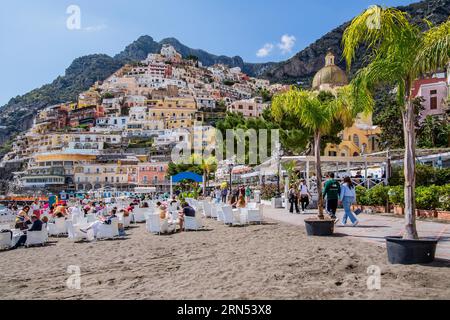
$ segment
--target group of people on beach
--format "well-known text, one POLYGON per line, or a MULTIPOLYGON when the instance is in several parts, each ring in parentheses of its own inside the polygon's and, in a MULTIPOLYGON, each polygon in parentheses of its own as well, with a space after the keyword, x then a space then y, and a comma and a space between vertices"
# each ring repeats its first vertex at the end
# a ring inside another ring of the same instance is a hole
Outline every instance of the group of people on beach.
MULTIPOLYGON (((339 204, 343 206, 345 214, 342 220, 342 225, 346 225, 349 218, 353 226, 356 227, 359 222, 354 213, 352 212, 351 207, 356 201, 356 188, 350 177, 345 177, 342 184, 337 181, 334 173, 329 173, 322 187, 322 193, 326 210, 331 219, 332 219, 337 223, 339 220, 336 215, 339 204)), ((299 202, 301 205, 301 212, 304 214, 309 205, 312 200, 312 195, 304 179, 302 179, 299 185, 293 184, 289 190, 290 213, 294 213, 294 208, 297 214, 300 214, 299 202)))
MULTIPOLYGON (((16 203, 10 202, 6 208, 9 213, 15 216, 15 220, 14 229, 20 230, 23 234, 11 249, 16 249, 25 245, 27 238, 27 232, 34 231, 41 231, 46 228, 48 223, 52 223, 54 219, 69 219, 69 215, 71 211, 66 201, 62 201, 52 204, 37 199, 30 205, 26 205, 21 208, 16 203)), ((102 201, 95 201, 88 199, 79 200, 77 206, 82 209, 77 213, 84 218, 91 213, 96 217, 95 221, 90 223, 83 228, 79 228, 81 232, 86 233, 91 229, 95 238, 102 224, 110 225, 114 219, 118 219, 118 215, 122 215, 126 217, 130 216, 136 208, 150 208, 149 202, 136 198, 123 208, 119 210, 117 206, 109 207, 102 201)), ((175 223, 179 225, 179 231, 183 230, 185 217, 196 217, 196 210, 186 202, 174 196, 170 202, 157 202, 155 209, 161 220, 166 221, 172 218, 169 211, 169 204, 171 210, 176 209, 178 213, 175 223)), ((119 235, 124 237, 125 233, 124 225, 119 222, 119 235)), ((8 232, 12 234, 12 230, 0 230, 3 232, 8 232)))
POLYGON ((217 204, 221 203, 230 205, 234 208, 245 208, 248 202, 250 202, 253 192, 250 186, 239 186, 231 191, 229 196, 229 188, 223 188, 217 187, 211 195, 212 198, 214 198, 217 204))

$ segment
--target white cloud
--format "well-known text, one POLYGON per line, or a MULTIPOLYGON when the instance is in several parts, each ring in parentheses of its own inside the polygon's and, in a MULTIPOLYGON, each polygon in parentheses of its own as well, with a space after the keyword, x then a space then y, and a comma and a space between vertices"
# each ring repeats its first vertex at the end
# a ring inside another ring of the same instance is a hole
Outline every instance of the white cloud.
POLYGON ((267 57, 272 51, 274 49, 274 45, 270 43, 266 43, 262 48, 257 51, 256 55, 261 58, 263 57, 267 57))
POLYGON ((100 24, 102 25, 90 26, 83 28, 84 31, 89 32, 96 32, 101 31, 107 29, 107 26, 104 24, 100 24))
POLYGON ((287 54, 292 52, 293 47, 294 47, 296 42, 296 38, 295 36, 291 36, 287 34, 286 34, 281 37, 281 43, 278 44, 278 46, 283 54, 287 54))

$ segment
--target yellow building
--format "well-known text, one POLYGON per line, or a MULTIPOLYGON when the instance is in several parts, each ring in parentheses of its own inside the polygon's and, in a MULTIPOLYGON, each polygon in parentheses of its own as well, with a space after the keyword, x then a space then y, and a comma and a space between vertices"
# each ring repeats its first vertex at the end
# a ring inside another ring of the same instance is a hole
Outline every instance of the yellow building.
POLYGON ((163 100, 147 100, 148 112, 147 120, 163 120, 165 128, 166 129, 192 128, 195 121, 195 115, 197 111, 197 106, 194 97, 167 97, 163 100))
MULTIPOLYGON (((373 153, 379 150, 378 141, 381 130, 378 126, 374 126, 372 120, 372 114, 360 114, 357 118, 352 126, 344 129, 340 134, 342 142, 338 145, 329 144, 325 149, 325 156, 359 156, 363 154, 373 153)), ((320 70, 315 76, 313 80, 312 89, 316 91, 329 91, 334 92, 338 88, 348 84, 348 78, 344 71, 335 64, 335 56, 329 51, 325 58, 325 67, 320 70)))

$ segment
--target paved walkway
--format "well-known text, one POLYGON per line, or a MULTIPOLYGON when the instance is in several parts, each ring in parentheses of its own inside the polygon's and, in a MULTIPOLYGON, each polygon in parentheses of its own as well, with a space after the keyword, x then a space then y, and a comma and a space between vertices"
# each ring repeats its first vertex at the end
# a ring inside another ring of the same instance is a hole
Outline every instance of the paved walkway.
MULTIPOLYGON (((358 216, 360 222, 358 227, 339 227, 340 222, 336 225, 335 233, 346 235, 352 238, 375 243, 381 246, 385 246, 385 237, 390 236, 399 236, 403 235, 404 219, 382 215, 372 215, 362 214, 358 216)), ((439 238, 440 240, 437 250, 436 257, 440 259, 450 260, 450 224, 422 221, 418 221, 417 225, 420 238, 430 238, 434 239, 439 238)), ((265 219, 266 218, 304 227, 304 222, 305 218, 311 218, 317 214, 317 210, 311 210, 304 214, 297 215, 288 213, 285 209, 273 209, 267 206, 263 209, 265 219)), ((343 211, 339 211, 337 215, 342 219, 343 211)))

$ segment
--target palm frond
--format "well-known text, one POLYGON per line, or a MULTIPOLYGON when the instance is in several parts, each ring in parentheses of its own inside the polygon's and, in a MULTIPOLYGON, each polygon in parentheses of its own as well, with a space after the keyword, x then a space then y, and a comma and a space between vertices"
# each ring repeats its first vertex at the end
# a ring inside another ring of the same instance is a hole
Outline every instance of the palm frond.
POLYGON ((450 19, 448 21, 440 25, 430 29, 424 33, 422 47, 417 56, 415 63, 417 75, 422 75, 428 73, 433 72, 445 67, 450 62, 450 19))
POLYGON ((405 44, 410 43, 412 39, 417 36, 417 29, 409 23, 408 19, 409 15, 395 8, 382 8, 378 6, 373 6, 365 11, 360 15, 356 17, 346 29, 344 33, 342 41, 344 49, 343 54, 347 62, 348 69, 350 69, 357 52, 358 48, 365 44, 368 50, 378 50, 378 54, 384 54, 390 51, 397 51, 398 48, 406 49, 405 44))

